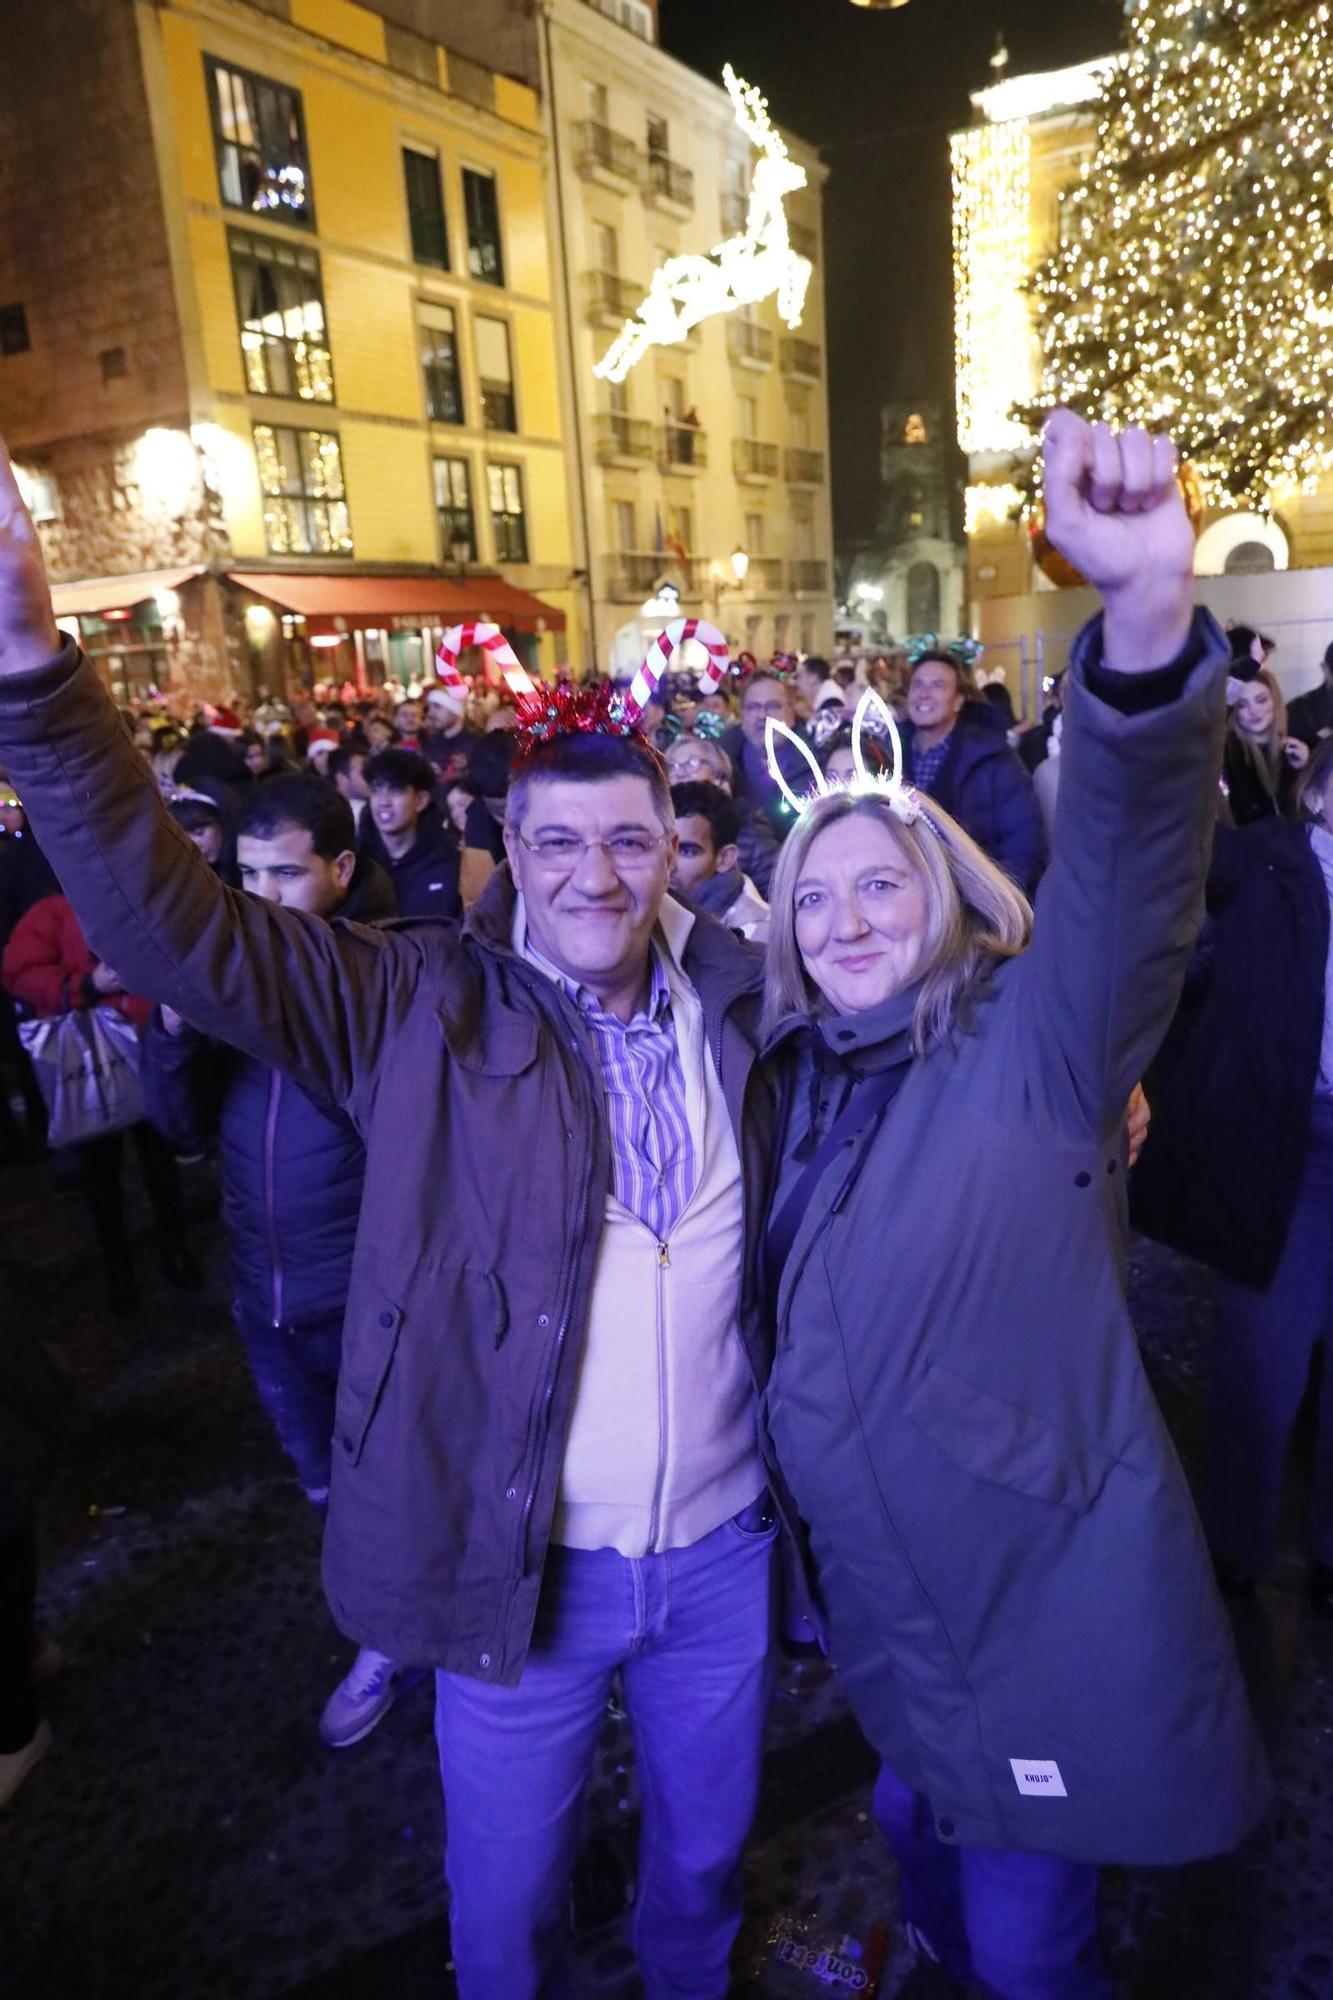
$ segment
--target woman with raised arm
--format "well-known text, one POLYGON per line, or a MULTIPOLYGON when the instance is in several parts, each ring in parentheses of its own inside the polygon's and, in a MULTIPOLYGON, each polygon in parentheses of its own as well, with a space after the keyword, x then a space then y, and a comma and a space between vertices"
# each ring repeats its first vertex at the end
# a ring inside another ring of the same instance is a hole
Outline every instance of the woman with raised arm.
POLYGON ((927 1953, 998 2000, 1110 2000, 1096 1925, 1097 1863, 1180 1863, 1232 1848, 1265 1811, 1269 1780, 1190 1495, 1140 1362, 1124 1296, 1124 1106, 1171 1018, 1197 926, 1222 743, 1227 647, 1213 620, 1192 608, 1192 540, 1167 439, 1110 432, 1058 411, 1047 430, 1045 491, 1051 537, 1101 589, 1106 611, 1076 644, 1066 690, 1060 842, 1033 913, 1016 888, 932 801, 860 763, 849 787, 817 778, 775 872, 765 1016, 784 1099, 782 1158, 766 1240, 778 1347, 764 1407, 769 1450, 809 1530, 815 1584, 846 1693, 884 1765, 875 1806, 899 1862, 904 1916, 927 1953))

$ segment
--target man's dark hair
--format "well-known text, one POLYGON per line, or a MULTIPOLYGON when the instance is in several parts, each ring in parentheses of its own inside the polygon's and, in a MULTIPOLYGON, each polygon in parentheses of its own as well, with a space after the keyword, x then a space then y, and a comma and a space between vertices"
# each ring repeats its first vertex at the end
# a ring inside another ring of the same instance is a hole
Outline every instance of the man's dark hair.
POLYGON ((353 761, 357 756, 365 758, 368 754, 364 746, 356 744, 341 745, 332 752, 327 761, 326 769, 329 780, 333 782, 339 775, 350 774, 353 761))
POLYGON ((187 834, 193 834, 211 826, 225 828, 225 818, 221 807, 211 799, 195 796, 168 800, 168 806, 172 817, 187 834))
POLYGON ((671 800, 676 820, 693 816, 702 817, 708 822, 715 852, 738 842, 741 824, 740 812, 735 800, 716 784, 706 781, 690 781, 671 787, 671 800))
POLYGON ((598 733, 561 735, 535 749, 512 779, 509 790, 509 821, 516 826, 521 821, 532 785, 555 780, 595 784, 626 776, 642 779, 649 784, 658 818, 665 831, 675 826, 670 789, 663 762, 645 742, 631 738, 598 733))
POLYGON ((910 675, 914 675, 919 668, 928 663, 938 663, 950 668, 955 674, 960 691, 967 697, 975 691, 970 671, 958 655, 942 648, 926 650, 911 664, 910 675))
POLYGON ((356 846, 355 819, 349 803, 330 782, 310 772, 276 776, 249 796, 239 817, 237 835, 267 840, 293 827, 309 832, 314 853, 325 860, 332 860, 356 846))
POLYGON ((512 730, 492 730, 477 736, 469 743, 467 751, 467 782, 477 797, 498 799, 507 796, 514 761, 518 747, 517 737, 512 730))
POLYGON ((399 747, 390 746, 368 758, 364 773, 368 789, 384 788, 396 792, 420 792, 433 793, 436 780, 435 769, 422 754, 399 747))

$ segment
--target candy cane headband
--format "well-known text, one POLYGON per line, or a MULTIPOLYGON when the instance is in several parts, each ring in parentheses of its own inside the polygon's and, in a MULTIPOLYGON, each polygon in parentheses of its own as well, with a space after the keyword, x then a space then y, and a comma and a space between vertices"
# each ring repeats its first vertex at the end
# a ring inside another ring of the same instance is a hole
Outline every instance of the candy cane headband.
POLYGON ((710 658, 700 677, 700 694, 714 693, 721 686, 728 672, 729 650, 724 635, 713 625, 700 619, 685 618, 672 621, 652 643, 631 684, 626 702, 626 715, 635 724, 655 694, 675 652, 687 641, 693 639, 705 648, 710 658))
POLYGON ((457 667, 458 654, 473 644, 481 647, 496 661, 512 693, 521 700, 537 698, 538 690, 498 625, 486 623, 468 623, 453 626, 444 633, 436 657, 439 680, 459 703, 466 701, 470 689, 457 667))
POLYGON ((818 799, 840 793, 883 798, 901 823, 910 825, 925 817, 920 795, 903 781, 903 757, 901 740, 893 713, 875 690, 868 687, 858 702, 852 721, 852 751, 855 776, 850 785, 828 779, 806 741, 773 715, 766 722, 766 749, 769 771, 792 810, 799 815, 818 799), (779 738, 794 746, 808 765, 814 780, 814 789, 802 797, 794 790, 780 764, 779 738), (864 746, 867 735, 887 736, 891 751, 891 772, 886 776, 871 771, 867 766, 864 746))

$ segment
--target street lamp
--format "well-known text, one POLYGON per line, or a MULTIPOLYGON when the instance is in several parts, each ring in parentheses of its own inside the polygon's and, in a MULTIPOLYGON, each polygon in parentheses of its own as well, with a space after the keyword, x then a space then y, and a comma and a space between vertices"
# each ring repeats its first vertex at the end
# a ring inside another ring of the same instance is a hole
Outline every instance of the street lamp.
POLYGON ((877 11, 893 9, 908 4, 908 0, 852 0, 852 4, 863 8, 877 11))
POLYGON ((750 564, 750 554, 742 547, 738 546, 733 552, 730 559, 732 569, 737 585, 744 585, 750 564))

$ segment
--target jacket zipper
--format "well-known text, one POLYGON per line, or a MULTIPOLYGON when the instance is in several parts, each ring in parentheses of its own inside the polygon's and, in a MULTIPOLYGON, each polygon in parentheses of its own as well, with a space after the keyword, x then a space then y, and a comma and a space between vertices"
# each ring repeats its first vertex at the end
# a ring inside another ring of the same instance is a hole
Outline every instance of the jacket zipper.
POLYGON ((669 1243, 659 1241, 656 1246, 656 1334, 658 1381, 658 1409, 659 1433, 657 1463, 648 1537, 648 1553, 655 1553, 659 1533, 666 1472, 667 1442, 667 1412, 665 1334, 665 1272, 670 1269, 669 1243))
POLYGON ((271 1076, 269 1096, 265 1127, 264 1176, 265 1215, 271 1266, 271 1300, 272 1322, 275 1328, 282 1325, 283 1289, 283 1276, 276 1224, 275 1201, 275 1146, 277 1122, 282 1086, 282 1075, 276 1069, 271 1076))

